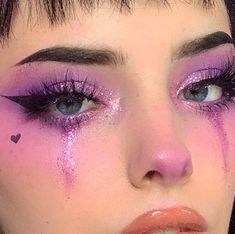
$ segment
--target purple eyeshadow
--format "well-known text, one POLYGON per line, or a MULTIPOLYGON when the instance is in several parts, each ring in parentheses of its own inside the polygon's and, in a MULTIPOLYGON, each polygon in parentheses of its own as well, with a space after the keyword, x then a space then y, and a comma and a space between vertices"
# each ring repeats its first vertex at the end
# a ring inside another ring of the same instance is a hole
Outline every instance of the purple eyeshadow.
POLYGON ((114 87, 111 83, 111 79, 102 71, 98 69, 83 66, 73 65, 66 65, 57 63, 49 62, 44 63, 39 63, 27 64, 19 66, 14 67, 9 74, 6 74, 8 83, 6 83, 6 87, 4 90, 4 95, 9 95, 13 96, 20 95, 26 95, 27 91, 32 89, 33 86, 36 89, 43 89, 43 82, 49 85, 53 83, 57 83, 62 82, 66 79, 70 80, 72 79, 76 81, 82 82, 86 81, 87 83, 94 84, 101 87, 114 91, 114 87))
POLYGON ((117 100, 120 100, 120 94, 111 82, 111 77, 106 77, 109 75, 97 69, 91 69, 86 67, 60 64, 56 63, 45 63, 40 64, 27 64, 20 67, 13 71, 10 77, 11 82, 1 95, 23 107, 23 111, 27 114, 29 119, 41 118, 46 124, 51 126, 56 125, 60 128, 75 124, 97 115, 97 113, 105 113, 105 111, 98 111, 103 107, 109 108, 110 112, 116 109, 117 100), (62 95, 72 93, 74 100, 82 100, 86 99, 94 101, 99 107, 97 112, 95 109, 78 116, 74 115, 74 116, 59 115, 52 112, 48 113, 47 107, 61 101, 60 96, 65 100, 62 95))
POLYGON ((172 68, 173 69, 171 77, 173 85, 172 86, 172 95, 176 95, 176 91, 174 90, 179 90, 187 84, 196 80, 197 82, 200 78, 199 76, 200 72, 201 72, 205 74, 209 70, 213 72, 218 73, 224 69, 224 65, 229 61, 233 61, 235 54, 235 50, 234 45, 230 44, 228 45, 224 45, 210 51, 202 53, 202 54, 194 56, 194 57, 185 59, 176 64, 177 65, 172 68))
MULTIPOLYGON (((208 75, 212 79, 219 76, 219 74, 223 74, 225 68, 225 64, 232 63, 234 61, 235 53, 234 45, 225 45, 220 47, 185 60, 179 62, 173 72, 172 81, 171 94, 173 102, 178 106, 178 98, 177 96, 180 92, 182 90, 189 85, 196 83, 208 78, 208 75)), ((223 116, 226 112, 221 111, 221 109, 219 108, 203 113, 207 118, 218 134, 219 139, 221 144, 221 151, 224 158, 224 163, 225 171, 228 172, 229 164, 228 159, 228 155, 229 145, 226 132, 223 125, 223 116)))
POLYGON ((186 80, 181 84, 179 89, 177 93, 177 95, 186 87, 191 84, 193 84, 203 80, 208 79, 208 77, 216 77, 220 75, 223 71, 217 68, 208 68, 210 69, 205 69, 198 71, 197 71, 193 73, 188 76, 187 80, 186 80))

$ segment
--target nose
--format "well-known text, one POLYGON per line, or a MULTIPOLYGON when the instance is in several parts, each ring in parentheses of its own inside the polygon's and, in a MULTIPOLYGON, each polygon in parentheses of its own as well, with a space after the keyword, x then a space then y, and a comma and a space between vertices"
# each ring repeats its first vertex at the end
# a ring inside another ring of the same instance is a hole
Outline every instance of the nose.
POLYGON ((163 143, 158 145, 155 150, 149 154, 147 150, 141 151, 131 160, 129 170, 129 177, 132 183, 135 187, 139 188, 148 184, 151 184, 156 182, 161 183, 165 185, 171 185, 180 182, 185 183, 190 177, 193 171, 192 160, 190 153, 184 145, 178 142, 172 143, 163 143))

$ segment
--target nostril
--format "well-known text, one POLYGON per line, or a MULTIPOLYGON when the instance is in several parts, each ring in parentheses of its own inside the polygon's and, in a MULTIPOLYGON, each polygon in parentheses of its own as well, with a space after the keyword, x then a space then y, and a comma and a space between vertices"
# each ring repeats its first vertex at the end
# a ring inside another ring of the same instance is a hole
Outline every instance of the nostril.
POLYGON ((175 143, 164 143, 159 142, 155 151, 152 149, 144 153, 139 153, 133 156, 133 158, 128 166, 128 175, 131 183, 134 187, 139 188, 147 186, 151 186, 151 184, 157 184, 165 186, 171 186, 176 183, 184 184, 188 182, 191 176, 193 169, 191 154, 189 150, 183 145, 177 142, 175 143))
POLYGON ((153 171, 149 171, 145 176, 146 177, 149 179, 151 179, 155 176, 160 177, 162 177, 160 173, 157 171, 151 170, 153 171))

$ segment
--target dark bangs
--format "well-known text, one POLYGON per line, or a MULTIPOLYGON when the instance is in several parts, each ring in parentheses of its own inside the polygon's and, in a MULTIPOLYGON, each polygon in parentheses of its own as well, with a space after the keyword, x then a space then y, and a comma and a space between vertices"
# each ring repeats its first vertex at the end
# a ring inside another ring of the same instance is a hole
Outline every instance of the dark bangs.
MULTIPOLYGON (((77 5, 85 11, 89 12, 98 7, 106 1, 104 0, 26 0, 25 3, 28 7, 30 13, 30 9, 36 7, 36 12, 45 12, 49 21, 53 25, 59 23, 63 23, 75 10, 77 5)), ((22 3, 20 0, 0 0, 0 41, 6 40, 9 36, 11 29, 12 22, 17 14, 18 9, 22 3)), ((115 8, 121 12, 124 11, 131 11, 135 0, 106 0, 108 2, 115 8)), ((200 4, 203 8, 208 9, 212 8, 215 4, 214 0, 179 0, 189 4, 200 4)), ((225 0, 230 16, 234 22, 235 15, 234 17, 235 8, 233 0, 225 0)), ((170 6, 168 0, 146 0, 146 3, 153 2, 159 5, 170 6)))

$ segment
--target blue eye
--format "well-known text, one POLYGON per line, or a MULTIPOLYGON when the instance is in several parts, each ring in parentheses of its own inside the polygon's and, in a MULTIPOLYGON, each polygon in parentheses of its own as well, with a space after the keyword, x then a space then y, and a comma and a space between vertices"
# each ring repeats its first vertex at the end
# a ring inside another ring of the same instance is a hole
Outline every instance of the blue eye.
POLYGON ((80 110, 82 106, 83 100, 74 100, 73 98, 64 96, 58 99, 55 104, 57 109, 63 114, 66 115, 71 115, 75 114, 80 111, 80 110))
POLYGON ((88 110, 95 107, 95 105, 94 101, 90 100, 87 98, 81 95, 67 94, 68 95, 63 95, 57 98, 54 105, 52 106, 51 110, 60 112, 61 114, 66 115, 74 115, 88 110))
POLYGON ((83 122, 87 121, 99 113, 108 103, 108 98, 104 94, 104 90, 92 84, 89 84, 85 82, 76 82, 72 80, 67 80, 63 82, 57 82, 49 85, 43 84, 43 90, 31 90, 29 95, 21 96, 2 96, 20 105, 24 108, 24 111, 30 119, 39 119, 43 122, 48 124, 51 126, 56 126, 64 128, 74 126, 80 126, 83 122))
POLYGON ((188 105, 193 108, 200 111, 207 111, 212 112, 217 111, 224 107, 229 108, 229 103, 234 103, 235 93, 235 58, 234 61, 226 63, 223 69, 216 73, 214 69, 202 70, 202 74, 200 76, 200 71, 196 73, 197 78, 193 79, 193 82, 189 81, 189 84, 184 87, 179 91, 178 96, 179 99, 185 101, 186 105, 188 105))
POLYGON ((182 91, 182 96, 185 100, 197 102, 212 102, 218 100, 223 97, 223 91, 221 87, 214 85, 207 85, 203 86, 197 85, 195 87, 189 86, 191 87, 187 87, 183 90, 182 91))

